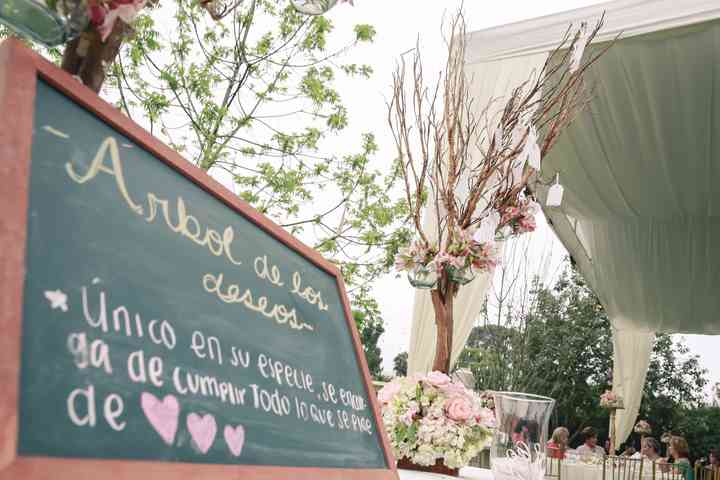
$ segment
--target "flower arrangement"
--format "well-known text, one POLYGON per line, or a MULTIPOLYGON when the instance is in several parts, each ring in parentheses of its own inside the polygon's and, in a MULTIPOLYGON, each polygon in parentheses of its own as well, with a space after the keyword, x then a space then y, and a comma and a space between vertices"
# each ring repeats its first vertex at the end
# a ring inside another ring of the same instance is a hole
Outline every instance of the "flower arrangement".
POLYGON ((453 239, 444 250, 439 251, 435 244, 430 245, 416 240, 408 246, 400 249, 395 259, 395 266, 400 272, 420 267, 432 268, 439 273, 446 269, 470 269, 476 272, 482 272, 489 271, 499 263, 499 251, 493 242, 478 242, 469 230, 455 229, 453 239))
POLYGON ((600 406, 604 408, 611 409, 616 409, 623 408, 623 401, 622 397, 621 397, 610 390, 606 390, 600 397, 600 406))
POLYGON ((115 23, 119 17, 126 25, 131 23, 145 5, 145 0, 88 0, 88 4, 91 12, 91 23, 99 32, 103 41, 105 41, 112 31, 115 23))
MULTIPOLYGON (((451 273, 460 270, 475 273, 492 271, 499 263, 499 250, 496 241, 534 231, 536 227, 536 216, 541 210, 539 204, 532 199, 521 195, 516 204, 501 208, 502 214, 494 212, 483 218, 479 227, 466 229, 454 228, 449 242, 444 250, 438 250, 437 244, 429 244, 417 240, 399 250, 395 260, 395 268, 400 271, 409 271, 419 268, 431 269, 440 275, 446 270, 451 273)), ((450 280, 462 283, 456 276, 450 275, 450 280)))
POLYGON ((399 459, 407 459, 416 465, 431 466, 441 459, 446 467, 453 469, 464 466, 491 442, 491 431, 495 423, 494 413, 476 393, 466 388, 462 383, 452 381, 450 377, 440 372, 435 371, 423 376, 396 378, 377 393, 381 403, 383 420, 395 455, 399 459))
POLYGON ((652 429, 650 424, 646 421, 645 420, 641 420, 636 423, 636 424, 634 428, 634 432, 643 435, 649 435, 652 433, 652 429))
POLYGON ((540 204, 529 198, 520 198, 517 206, 509 206, 504 209, 501 219, 501 224, 508 226, 512 235, 519 235, 534 231, 537 226, 535 218, 541 209, 540 204))
POLYGON ((436 255, 437 255, 437 247, 433 245, 427 245, 417 241, 415 241, 408 246, 401 248, 395 258, 395 266, 397 270, 402 271, 411 270, 419 266, 425 266, 432 265, 436 255))

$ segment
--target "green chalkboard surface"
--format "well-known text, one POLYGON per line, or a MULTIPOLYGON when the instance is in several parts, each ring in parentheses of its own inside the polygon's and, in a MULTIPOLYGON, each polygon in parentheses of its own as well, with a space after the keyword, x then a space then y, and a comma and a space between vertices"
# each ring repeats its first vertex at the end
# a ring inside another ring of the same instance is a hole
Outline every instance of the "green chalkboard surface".
POLYGON ((388 468, 335 277, 322 269, 42 80, 38 80, 35 102, 27 227, 26 276, 23 300, 18 455, 27 456, 149 460, 167 462, 343 468, 388 468))

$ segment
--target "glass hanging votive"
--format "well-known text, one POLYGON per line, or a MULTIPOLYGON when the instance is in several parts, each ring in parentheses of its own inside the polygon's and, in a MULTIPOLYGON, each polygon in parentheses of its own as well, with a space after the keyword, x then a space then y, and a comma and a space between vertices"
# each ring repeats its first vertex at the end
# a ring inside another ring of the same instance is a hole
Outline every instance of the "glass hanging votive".
POLYGON ((408 280, 413 287, 420 289, 432 289, 437 285, 438 277, 436 269, 425 265, 419 265, 408 271, 408 280))
POLYGON ((454 282, 460 285, 464 285, 470 282, 475 279, 475 274, 470 266, 466 267, 458 268, 451 266, 447 268, 448 270, 449 279, 454 282))
POLYGON ((87 26, 89 22, 88 5, 86 0, 0 0, 0 21, 6 25, 12 30, 50 47, 65 43, 79 35, 87 26))

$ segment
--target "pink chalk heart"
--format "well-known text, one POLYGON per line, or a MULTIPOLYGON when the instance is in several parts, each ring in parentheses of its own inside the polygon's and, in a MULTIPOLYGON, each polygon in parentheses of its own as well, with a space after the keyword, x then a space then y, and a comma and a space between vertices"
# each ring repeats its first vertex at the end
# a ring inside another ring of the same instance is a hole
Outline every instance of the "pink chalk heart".
POLYGON ((213 415, 208 414, 201 417, 195 413, 190 413, 187 418, 187 427, 196 446, 202 454, 206 454, 212 445, 214 441, 217 431, 216 423, 213 415))
POLYGON ((178 401, 173 395, 167 395, 161 402, 156 396, 144 391, 141 395, 141 405, 147 419, 161 437, 168 445, 172 445, 177 431, 180 408, 178 401))
POLYGON ((227 444, 231 453, 236 457, 240 455, 244 444, 245 438, 245 432, 243 426, 239 425, 234 428, 228 424, 224 429, 224 437, 227 444))

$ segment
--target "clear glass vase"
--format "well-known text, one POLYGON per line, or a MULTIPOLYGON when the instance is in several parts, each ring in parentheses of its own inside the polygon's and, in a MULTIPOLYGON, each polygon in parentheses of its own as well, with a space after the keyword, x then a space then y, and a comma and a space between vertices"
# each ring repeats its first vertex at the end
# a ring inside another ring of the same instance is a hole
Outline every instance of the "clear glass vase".
POLYGON ((0 21, 16 32, 31 38, 48 46, 56 46, 71 40, 81 33, 89 23, 87 0, 0 0, 0 21))
POLYGON ((464 285, 470 282, 475 279, 475 274, 471 267, 456 268, 454 267, 448 267, 448 272, 450 280, 460 285, 464 285))
POLYGON ((438 275, 436 269, 428 266, 416 266, 408 272, 408 280, 413 287, 420 289, 432 289, 437 285, 438 279, 438 275))
POLYGON ((544 480, 547 460, 545 449, 548 438, 548 430, 549 422, 555 403, 552 398, 529 394, 512 392, 497 392, 493 394, 497 424, 490 452, 490 461, 495 480, 544 480))

